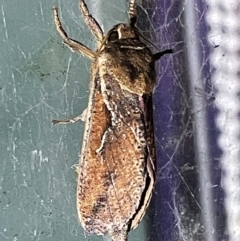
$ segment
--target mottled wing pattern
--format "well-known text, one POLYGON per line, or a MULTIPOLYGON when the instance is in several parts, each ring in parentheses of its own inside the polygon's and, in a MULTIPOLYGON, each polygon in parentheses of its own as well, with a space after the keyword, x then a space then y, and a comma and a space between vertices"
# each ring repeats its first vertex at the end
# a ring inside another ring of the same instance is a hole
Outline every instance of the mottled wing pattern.
MULTIPOLYGON (((140 171, 145 177, 145 187, 135 204, 135 212, 131 219, 130 229, 134 229, 142 219, 150 200, 155 179, 154 170, 155 172, 155 157, 152 110, 152 92, 154 84, 154 67, 152 63, 151 54, 146 46, 138 40, 133 40, 129 42, 129 39, 121 39, 109 44, 101 54, 101 67, 99 73, 101 80, 101 88, 103 96, 106 101, 106 105, 111 114, 112 122, 111 120, 112 125, 116 125, 121 124, 125 130, 131 131, 131 132, 135 138, 135 150, 141 150, 144 156, 143 167, 142 165, 140 171), (122 75, 115 74, 118 70, 122 75), (142 71, 146 74, 142 77, 142 71), (137 61, 136 56, 140 58, 137 61), (122 49, 118 47, 122 45, 122 49), (114 61, 109 61, 114 58, 114 61)), ((135 167, 135 160, 131 160, 133 168, 140 168, 137 166, 135 167)), ((140 158, 137 162, 141 162, 140 158)))
POLYGON ((106 173, 106 167, 97 153, 97 149, 101 146, 102 137, 107 130, 110 122, 109 113, 103 101, 103 98, 100 87, 100 80, 97 68, 93 65, 92 71, 96 70, 92 75, 90 87, 92 95, 89 98, 90 102, 89 103, 87 118, 85 127, 88 127, 84 133, 82 149, 79 165, 78 177, 77 192, 77 204, 78 216, 85 231, 92 233, 102 234, 108 231, 108 227, 101 224, 95 215, 95 211, 99 206, 106 205, 106 198, 102 196, 102 193, 106 193, 107 187, 101 182, 103 173, 106 173))
MULTIPOLYGON (((132 73, 126 73, 125 78, 119 78, 114 75, 108 67, 108 48, 113 46, 108 46, 96 60, 94 68, 96 71, 93 75, 92 94, 89 107, 86 126, 90 126, 85 132, 84 141, 80 163, 78 182, 77 208, 82 225, 88 233, 105 234, 107 231, 113 239, 114 236, 125 236, 128 230, 136 227, 143 215, 150 199, 152 191, 154 179, 153 175, 154 163, 154 154, 152 136, 148 133, 152 133, 151 126, 147 122, 153 118, 147 114, 152 114, 151 100, 152 76, 146 76, 150 79, 142 79, 136 65, 132 67, 132 73), (139 89, 139 94, 131 93, 131 88, 136 88, 137 85, 139 89), (130 87, 125 88, 126 83, 130 80, 126 78, 131 78, 130 87), (146 194, 147 198, 143 200, 143 198, 146 194), (137 79, 133 79, 133 74, 137 79), (146 107, 150 107, 149 111, 146 107)), ((117 69, 124 72, 127 58, 130 58, 130 53, 124 48, 115 64, 117 69)), ((143 52, 142 56, 149 59, 149 66, 146 65, 146 59, 144 68, 149 68, 150 75, 151 65, 150 54, 147 49, 147 53, 143 52)))
MULTIPOLYGON (((127 124, 121 121, 116 125, 106 125, 106 129, 99 129, 98 125, 98 121, 102 121, 101 116, 98 112, 99 116, 92 119, 91 128, 89 131, 89 140, 88 145, 84 147, 83 156, 81 162, 78 184, 78 209, 80 213, 80 219, 85 230, 90 233, 94 233, 103 234, 107 232, 118 232, 127 231, 125 226, 135 213, 140 203, 143 191, 145 187, 146 171, 146 147, 141 145, 136 141, 135 134, 127 124), (81 168, 84 168, 84 173, 81 173, 81 168)), ((97 109, 101 104, 103 108, 107 108, 103 104, 101 98, 95 98, 97 109)), ((110 121, 107 119, 106 124, 110 121)), ((95 105, 93 108, 93 115, 95 105)))

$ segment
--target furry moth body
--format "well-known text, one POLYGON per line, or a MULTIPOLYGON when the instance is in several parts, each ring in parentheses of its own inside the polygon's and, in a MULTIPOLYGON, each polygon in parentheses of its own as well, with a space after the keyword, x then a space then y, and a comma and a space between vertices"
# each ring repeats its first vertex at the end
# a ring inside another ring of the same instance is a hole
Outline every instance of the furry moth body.
POLYGON ((143 42, 141 42, 139 33, 134 26, 134 21, 136 16, 135 1, 131 0, 129 9, 130 25, 121 23, 115 26, 104 36, 102 31, 95 19, 91 16, 84 1, 80 0, 79 6, 85 21, 96 38, 98 46, 97 51, 93 51, 84 45, 68 37, 62 26, 58 16, 58 9, 54 6, 55 25, 65 44, 74 51, 84 55, 92 60, 89 103, 85 114, 70 120, 53 120, 54 124, 62 124, 71 123, 84 118, 85 122, 85 129, 81 156, 78 168, 77 199, 77 209, 80 222, 86 232, 99 235, 109 234, 113 241, 126 241, 128 232, 136 227, 143 217, 151 199, 154 183, 155 163, 154 140, 152 120, 152 93, 155 83, 154 61, 162 56, 166 51, 153 55, 143 42))

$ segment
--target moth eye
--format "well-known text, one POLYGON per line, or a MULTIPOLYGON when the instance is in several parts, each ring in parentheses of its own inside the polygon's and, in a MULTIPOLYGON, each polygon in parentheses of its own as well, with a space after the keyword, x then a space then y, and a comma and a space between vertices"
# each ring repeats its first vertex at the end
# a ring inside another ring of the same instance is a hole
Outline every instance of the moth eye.
POLYGON ((108 42, 112 42, 119 39, 119 36, 117 31, 112 31, 109 36, 108 41, 108 42))

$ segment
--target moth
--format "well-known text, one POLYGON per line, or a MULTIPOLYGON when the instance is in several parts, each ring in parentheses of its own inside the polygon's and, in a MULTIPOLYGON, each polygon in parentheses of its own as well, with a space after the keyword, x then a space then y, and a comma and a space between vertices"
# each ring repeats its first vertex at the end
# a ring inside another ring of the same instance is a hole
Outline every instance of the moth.
POLYGON ((142 39, 143 38, 135 26, 136 18, 136 0, 129 0, 129 14, 130 24, 119 23, 104 35, 102 30, 97 22, 91 15, 84 0, 79 0, 79 7, 86 23, 97 40, 97 50, 93 51, 83 44, 68 37, 62 26, 58 14, 58 8, 53 8, 56 28, 66 45, 74 51, 84 55, 92 60, 89 102, 84 114, 69 120, 53 120, 53 124, 66 124, 81 120, 85 120, 85 129, 81 155, 78 167, 77 190, 77 210, 79 219, 83 228, 87 233, 101 235, 108 233, 113 241, 126 241, 128 232, 137 227, 144 215, 151 199, 155 178, 155 157, 152 112, 152 92, 155 85, 155 79, 154 62, 170 50, 163 51, 153 55, 142 39))

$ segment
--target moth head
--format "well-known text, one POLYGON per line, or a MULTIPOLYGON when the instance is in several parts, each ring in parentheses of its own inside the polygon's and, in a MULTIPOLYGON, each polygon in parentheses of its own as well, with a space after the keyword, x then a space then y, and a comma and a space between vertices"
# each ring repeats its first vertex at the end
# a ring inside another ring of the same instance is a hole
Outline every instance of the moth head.
POLYGON ((115 26, 107 33, 102 41, 100 47, 99 45, 98 51, 101 52, 105 47, 105 45, 111 42, 114 42, 121 39, 139 39, 139 34, 137 30, 135 28, 123 23, 122 23, 115 26))
POLYGON ((128 26, 130 25, 125 24, 121 23, 123 24, 119 24, 115 26, 116 29, 118 33, 119 39, 125 39, 138 38, 138 36, 135 30, 135 28, 128 26))
POLYGON ((139 38, 143 39, 144 41, 152 46, 158 50, 159 50, 157 46, 156 46, 143 36, 139 30, 135 27, 134 26, 122 23, 116 25, 107 33, 102 42, 101 48, 104 44, 122 39, 138 39, 139 41, 139 38))
POLYGON ((105 38, 106 38, 106 42, 112 42, 121 39, 128 39, 137 38, 138 40, 138 35, 135 29, 126 24, 122 23, 113 27, 107 34, 105 38))

